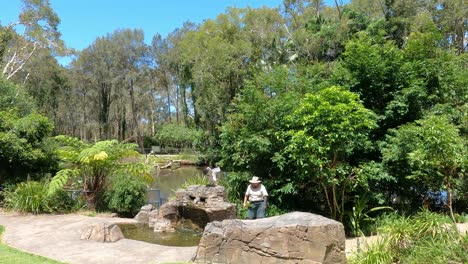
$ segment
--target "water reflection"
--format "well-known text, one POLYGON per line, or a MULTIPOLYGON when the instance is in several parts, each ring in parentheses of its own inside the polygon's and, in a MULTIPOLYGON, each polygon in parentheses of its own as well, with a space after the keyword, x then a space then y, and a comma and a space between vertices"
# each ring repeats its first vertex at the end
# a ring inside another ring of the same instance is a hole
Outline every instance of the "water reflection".
POLYGON ((169 169, 160 171, 158 175, 154 175, 155 181, 151 187, 151 189, 159 189, 161 193, 161 198, 167 199, 168 198, 175 193, 176 190, 189 178, 202 174, 202 167, 190 166, 183 166, 173 170, 169 169))
POLYGON ((189 246, 197 246, 201 238, 202 231, 182 227, 175 230, 175 232, 167 232, 155 233, 152 228, 148 227, 147 225, 137 224, 118 224, 125 238, 130 239, 168 246, 178 246, 182 247, 189 246))

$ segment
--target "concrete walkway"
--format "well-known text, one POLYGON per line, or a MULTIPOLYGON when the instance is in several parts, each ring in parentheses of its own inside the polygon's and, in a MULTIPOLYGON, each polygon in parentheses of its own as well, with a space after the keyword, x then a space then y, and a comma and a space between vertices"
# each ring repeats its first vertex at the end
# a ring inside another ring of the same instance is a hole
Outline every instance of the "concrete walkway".
POLYGON ((133 219, 102 217, 91 217, 77 214, 57 215, 26 215, 4 212, 0 211, 0 225, 4 225, 6 229, 1 240, 7 244, 18 249, 67 263, 75 264, 90 264, 94 263, 105 264, 132 263, 188 262, 196 252, 196 247, 170 247, 133 240, 123 239, 114 243, 102 243, 80 239, 80 229, 87 225, 100 222, 125 223, 136 223, 133 219))

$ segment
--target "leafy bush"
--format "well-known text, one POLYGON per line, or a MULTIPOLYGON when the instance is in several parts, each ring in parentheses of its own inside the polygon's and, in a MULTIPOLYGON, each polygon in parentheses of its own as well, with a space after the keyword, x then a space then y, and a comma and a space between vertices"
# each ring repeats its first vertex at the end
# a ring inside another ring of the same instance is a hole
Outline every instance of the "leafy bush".
POLYGON ((364 251, 358 252, 349 259, 349 263, 456 263, 468 263, 468 241, 467 236, 461 235, 448 217, 430 212, 425 210, 412 217, 404 217, 393 214, 388 216, 381 221, 381 226, 377 229, 381 237, 376 243, 371 245, 364 251))
POLYGON ((136 214, 139 210, 146 202, 146 187, 143 181, 139 178, 127 175, 118 175, 112 179, 112 182, 109 189, 105 193, 105 200, 108 207, 111 210, 125 216, 132 216, 136 214))
POLYGON ((50 208, 48 204, 48 198, 47 196, 48 186, 45 182, 30 181, 24 182, 18 184, 14 190, 9 190, 5 191, 4 195, 5 199, 5 207, 24 212, 31 212, 35 214, 46 212, 50 212, 50 208))
POLYGON ((53 130, 53 123, 45 116, 35 113, 33 109, 33 100, 25 94, 21 87, 16 85, 0 76, 0 180, 0 184, 9 183, 16 183, 30 179, 40 179, 57 169, 57 159, 53 151, 53 145, 48 142, 48 136, 53 130))
POLYGON ((172 124, 167 124, 161 127, 158 132, 154 137, 155 141, 162 145, 177 147, 190 147, 198 142, 202 136, 202 131, 195 129, 186 127, 185 125, 181 125, 174 123, 170 123, 172 124))
POLYGON ((219 184, 226 188, 227 195, 229 202, 242 204, 243 198, 248 185, 248 182, 251 177, 252 176, 248 173, 229 172, 225 177, 221 178, 219 184))
POLYGON ((64 213, 73 211, 77 209, 77 203, 76 201, 72 199, 71 194, 64 190, 58 190, 58 191, 54 193, 48 197, 48 208, 49 206, 51 212, 53 212, 64 213))
POLYGON ((268 205, 266 211, 266 217, 274 216, 279 215, 286 213, 286 212, 287 211, 283 210, 276 205, 269 202, 268 201, 268 205))
POLYGON ((92 145, 86 144, 77 139, 65 136, 58 136, 53 139, 60 145, 57 151, 63 162, 61 170, 57 172, 50 182, 49 193, 51 194, 60 189, 70 181, 76 183, 81 182, 88 209, 100 209, 104 201, 101 195, 108 184, 112 183, 114 177, 121 175, 128 175, 149 183, 153 181, 153 177, 149 173, 153 167, 140 161, 141 155, 135 151, 136 145, 134 144, 120 143, 115 140, 100 141, 92 145))

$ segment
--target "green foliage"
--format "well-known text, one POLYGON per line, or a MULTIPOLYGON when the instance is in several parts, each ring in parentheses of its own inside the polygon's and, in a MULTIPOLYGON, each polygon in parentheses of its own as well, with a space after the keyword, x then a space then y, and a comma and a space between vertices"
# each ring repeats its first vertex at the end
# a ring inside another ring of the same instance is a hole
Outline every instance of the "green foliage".
POLYGON ((79 202, 72 199, 71 195, 72 194, 62 189, 58 190, 52 194, 47 197, 47 201, 50 212, 55 213, 68 213, 76 210, 78 207, 79 202))
POLYGON ((84 140, 114 139, 127 140, 136 135, 139 143, 145 138, 153 144, 195 148, 202 162, 219 165, 225 170, 238 172, 227 179, 233 202, 241 199, 249 176, 258 175, 269 189, 272 211, 301 210, 325 214, 340 219, 347 211, 358 219, 370 208, 396 202, 392 207, 408 212, 416 210, 426 200, 445 189, 457 204, 452 207, 461 211, 468 207, 468 181, 466 175, 466 137, 468 133, 468 54, 466 50, 466 1, 354 0, 346 5, 326 6, 324 1, 285 0, 281 8, 230 8, 215 18, 198 24, 187 23, 164 38, 156 34, 151 46, 146 45, 142 30, 121 29, 99 38, 81 52, 67 69, 58 66, 53 56, 58 49, 49 46, 61 47, 56 27, 60 21, 46 1, 26 0, 20 23, 29 24, 22 35, 6 27, 0 27, 0 56, 6 64, 14 53, 17 63, 29 55, 34 42, 38 48, 21 70, 13 73, 16 67, 6 68, 34 99, 25 96, 22 87, 0 79, 0 182, 18 182, 27 178, 38 179, 60 170, 50 184, 50 194, 67 186, 83 188, 90 201, 96 202, 96 197, 116 175, 127 174, 150 179, 147 168, 133 151, 135 146, 110 141, 88 144, 76 139, 56 137, 53 144, 46 139, 49 132, 78 135, 84 140), (368 207, 363 207, 351 197, 369 193, 368 207), (33 112, 32 102, 55 123, 55 130, 49 121, 33 112), (61 157, 59 169, 55 154, 61 157))
POLYGON ((8 191, 4 194, 5 200, 5 207, 24 212, 31 212, 35 214, 47 212, 50 212, 49 201, 47 195, 48 184, 44 182, 29 181, 27 182, 19 183, 14 191, 8 191))
POLYGON ((455 218, 457 223, 468 223, 468 214, 464 213, 460 214, 455 214, 455 218))
POLYGON ((22 212, 30 212, 35 214, 42 213, 65 213, 73 211, 77 208, 77 201, 73 200, 68 192, 64 190, 59 190, 54 193, 49 195, 48 192, 49 187, 47 181, 36 182, 38 181, 26 181, 28 182, 23 182, 4 190, 4 197, 5 207, 22 212))
POLYGON ((386 210, 392 210, 392 208, 388 206, 383 206, 375 207, 368 209, 369 195, 365 194, 360 196, 358 195, 355 196, 354 205, 352 208, 352 211, 348 212, 348 216, 350 225, 350 229, 353 236, 357 236, 364 235, 363 229, 364 229, 366 224, 369 224, 369 222, 375 221, 375 218, 371 217, 370 214, 377 211, 386 210))
POLYGON ((356 34, 356 38, 350 41, 346 45, 346 50, 343 55, 344 55, 343 65, 350 71, 353 77, 353 82, 351 88, 352 91, 360 94, 366 108, 373 110, 377 114, 382 115, 386 106, 392 99, 392 92, 399 87, 398 83, 399 79, 398 73, 402 63, 402 56, 401 51, 394 43, 383 41, 383 36, 379 35, 371 35, 366 32, 361 32, 356 34))
POLYGON ((171 124, 166 124, 161 127, 154 136, 154 140, 160 145, 176 147, 191 147, 200 142, 203 132, 199 130, 175 123, 169 123, 171 124))
POLYGON ((14 110, 20 118, 32 112, 33 106, 30 99, 21 88, 10 81, 6 80, 2 77, 0 77, 0 111, 14 110))
POLYGON ((128 175, 122 174, 113 178, 112 182, 108 189, 105 193, 105 198, 108 208, 113 211, 125 216, 134 216, 145 203, 146 201, 146 186, 144 182, 140 179, 128 175))
POLYGON ((132 144, 119 143, 115 140, 98 142, 93 145, 88 145, 71 138, 61 136, 56 138, 57 142, 62 146, 58 149, 58 153, 62 158, 62 169, 52 178, 49 189, 49 193, 53 193, 61 188, 70 181, 77 180, 81 182, 87 198, 88 207, 94 209, 99 199, 99 195, 104 189, 107 184, 111 183, 113 177, 119 175, 128 175, 148 183, 152 182, 153 178, 150 174, 151 167, 143 162, 139 153, 135 151, 136 145, 132 144))
POLYGON ((297 99, 304 91, 311 91, 315 89, 314 84, 322 83, 325 78, 321 71, 325 65, 319 65, 311 69, 298 67, 295 72, 289 72, 286 67, 273 67, 270 72, 258 73, 252 80, 247 82, 243 90, 234 101, 226 121, 221 128, 220 142, 221 146, 220 154, 221 158, 220 165, 228 170, 235 171, 247 171, 262 178, 270 178, 270 175, 279 175, 279 168, 273 163, 273 158, 276 152, 281 150, 284 146, 277 138, 276 132, 284 129, 286 116, 291 113, 297 105, 297 99))
POLYGON ((344 213, 343 207, 345 195, 338 195, 350 190, 348 186, 350 184, 349 177, 352 170, 348 164, 350 156, 357 151, 370 148, 370 142, 368 138, 369 131, 376 127, 375 114, 360 103, 358 95, 338 87, 331 87, 314 94, 307 94, 293 113, 287 117, 288 129, 277 133, 279 138, 283 141, 286 147, 276 155, 275 160, 280 168, 295 167, 295 186, 305 182, 314 183, 324 188, 324 198, 327 202, 330 215, 334 218, 340 219, 344 213))
POLYGON ((10 182, 14 183, 26 180, 28 176, 34 179, 40 179, 57 168, 57 162, 56 157, 53 152, 53 147, 48 140, 48 135, 53 131, 53 124, 45 117, 33 112, 31 106, 28 102, 28 98, 18 89, 21 89, 0 77, 0 183, 10 182))
POLYGON ((276 216, 279 215, 287 213, 287 211, 280 208, 274 204, 273 204, 269 202, 267 207, 266 210, 266 217, 276 216))
POLYGON ((186 190, 189 186, 196 185, 207 185, 211 184, 209 178, 202 174, 198 174, 196 175, 185 180, 185 182, 179 187, 186 190))
POLYGON ((238 204, 242 205, 242 202, 244 198, 245 192, 249 183, 248 184, 251 175, 247 173, 229 172, 225 177, 221 178, 219 184, 225 187, 227 194, 228 201, 238 204))
POLYGON ((457 178, 462 179, 465 171, 467 162, 466 156, 466 140, 459 135, 459 131, 456 126, 450 124, 445 116, 429 116, 413 123, 402 126, 397 130, 392 131, 392 133, 387 139, 387 143, 382 147, 383 161, 389 172, 395 176, 400 184, 394 187, 400 188, 400 194, 409 195, 413 192, 420 191, 425 197, 431 189, 436 191, 445 188, 448 192, 448 204, 453 218, 451 199, 452 186, 457 178))
POLYGON ((349 263, 448 263, 452 262, 457 263, 465 263, 468 259, 467 251, 468 247, 466 236, 462 235, 457 231, 455 226, 448 217, 440 215, 427 211, 422 211, 412 217, 406 217, 398 216, 394 214, 387 217, 382 220, 378 232, 381 237, 377 242, 369 247, 364 251, 358 252, 349 259, 349 263))
POLYGON ((62 189, 71 177, 79 175, 77 170, 68 169, 64 169, 57 172, 57 173, 49 185, 48 194, 51 195, 58 191, 62 189))

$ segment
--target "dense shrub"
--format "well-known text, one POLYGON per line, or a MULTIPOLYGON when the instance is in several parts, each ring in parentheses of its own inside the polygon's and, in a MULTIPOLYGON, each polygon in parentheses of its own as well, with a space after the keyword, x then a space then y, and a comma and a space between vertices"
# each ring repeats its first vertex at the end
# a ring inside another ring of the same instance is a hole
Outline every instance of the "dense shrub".
POLYGON ((365 251, 358 252, 349 259, 349 263, 442 263, 468 263, 468 236, 460 234, 453 223, 448 217, 427 211, 423 211, 412 217, 405 217, 394 215, 384 218, 377 232, 382 236, 377 242, 367 247, 365 251))
POLYGON ((135 215, 146 201, 146 187, 142 180, 139 178, 126 175, 119 175, 114 178, 111 184, 105 194, 105 200, 109 209, 120 214, 124 216, 131 216, 135 215))
POLYGON ((64 213, 73 211, 77 209, 77 203, 71 196, 68 192, 62 189, 52 194, 48 197, 48 206, 51 212, 64 213))
POLYGON ((185 127, 187 126, 171 123, 173 124, 167 124, 163 126, 159 129, 157 133, 154 137, 154 142, 158 142, 159 144, 167 146, 180 147, 192 147, 192 145, 197 143, 201 138, 203 133, 196 129, 185 127))
POLYGON ((48 135, 53 131, 54 125, 47 117, 34 112, 31 98, 27 97, 22 91, 21 87, 16 85, 4 79, 0 75, 0 184, 11 183, 17 183, 29 179, 38 180, 44 178, 48 173, 52 173, 57 170, 58 162, 54 152, 54 146, 48 140, 48 135))
POLYGON ((67 191, 63 190, 58 191, 50 195, 48 193, 48 184, 45 180, 40 182, 34 181, 18 183, 16 186, 12 185, 6 188, 3 192, 5 207, 22 212, 30 212, 35 214, 42 213, 62 213, 74 211, 77 207, 77 202, 73 200, 67 191))
POLYGON ((30 181, 24 182, 18 184, 14 190, 6 190, 4 194, 5 200, 5 207, 24 212, 31 212, 35 214, 46 212, 50 212, 50 209, 48 205, 48 199, 47 194, 48 186, 45 182, 30 181))

